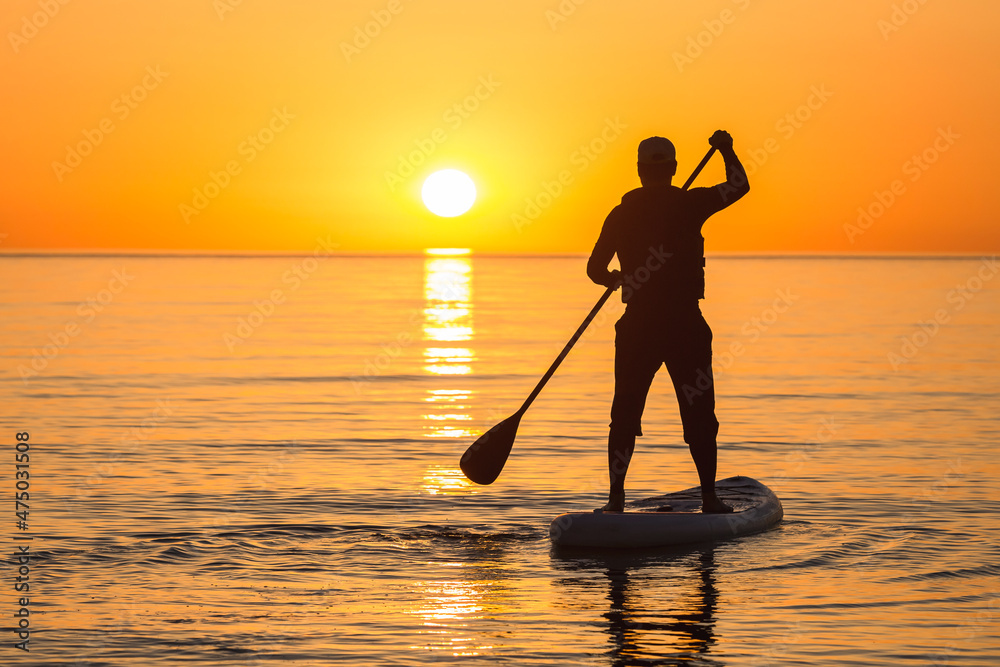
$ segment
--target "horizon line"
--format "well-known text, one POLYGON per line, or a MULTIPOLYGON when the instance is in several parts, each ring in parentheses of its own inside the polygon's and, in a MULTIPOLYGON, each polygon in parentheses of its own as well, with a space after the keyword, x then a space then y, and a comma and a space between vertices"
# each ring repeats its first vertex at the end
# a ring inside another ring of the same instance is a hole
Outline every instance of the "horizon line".
MULTIPOLYGON (((317 252, 300 250, 278 251, 250 250, 134 249, 111 250, 97 249, 0 249, 0 258, 91 258, 114 257, 149 258, 272 258, 316 256, 317 252)), ((969 251, 939 252, 899 251, 844 252, 830 251, 719 251, 706 253, 706 258, 727 259, 965 259, 996 255, 996 251, 983 252, 969 251)), ((381 251, 368 250, 325 252, 327 256, 348 258, 461 257, 506 258, 526 258, 545 259, 550 258, 589 257, 589 251, 512 252, 492 251, 478 251, 466 249, 426 248, 422 250, 381 251)))

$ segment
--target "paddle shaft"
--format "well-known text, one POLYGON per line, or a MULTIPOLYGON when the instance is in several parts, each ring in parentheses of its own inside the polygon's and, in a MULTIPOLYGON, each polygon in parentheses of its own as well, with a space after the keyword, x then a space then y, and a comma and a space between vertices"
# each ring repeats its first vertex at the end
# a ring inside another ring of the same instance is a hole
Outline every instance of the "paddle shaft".
POLYGON ((714 146, 705 155, 684 184, 681 189, 683 190, 687 190, 717 150, 714 146))
MULTIPOLYGON (((610 285, 589 313, 547 371, 542 377, 516 414, 523 415, 579 339, 613 292, 618 288, 619 284, 610 285)), ((714 154, 716 148, 712 147, 705 155, 684 184, 681 189, 687 190, 714 154)))

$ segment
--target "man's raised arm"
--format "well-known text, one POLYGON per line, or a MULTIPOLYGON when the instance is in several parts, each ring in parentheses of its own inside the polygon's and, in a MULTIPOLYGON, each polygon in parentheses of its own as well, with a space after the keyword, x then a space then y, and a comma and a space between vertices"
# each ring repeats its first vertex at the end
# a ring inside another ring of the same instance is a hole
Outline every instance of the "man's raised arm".
POLYGON ((728 206, 741 198, 750 191, 748 177, 744 168, 735 153, 733 146, 733 140, 728 132, 720 130, 715 132, 709 140, 709 144, 717 149, 724 159, 727 181, 715 187, 721 196, 722 208, 728 206))

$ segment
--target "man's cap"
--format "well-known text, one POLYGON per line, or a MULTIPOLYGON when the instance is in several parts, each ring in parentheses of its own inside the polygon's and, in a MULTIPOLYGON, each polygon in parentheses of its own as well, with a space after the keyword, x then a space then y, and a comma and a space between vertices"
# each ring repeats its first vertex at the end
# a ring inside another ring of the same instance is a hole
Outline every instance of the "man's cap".
POLYGON ((668 139, 658 136, 654 136, 641 141, 638 147, 638 162, 645 164, 661 164, 674 162, 676 158, 675 147, 668 139))

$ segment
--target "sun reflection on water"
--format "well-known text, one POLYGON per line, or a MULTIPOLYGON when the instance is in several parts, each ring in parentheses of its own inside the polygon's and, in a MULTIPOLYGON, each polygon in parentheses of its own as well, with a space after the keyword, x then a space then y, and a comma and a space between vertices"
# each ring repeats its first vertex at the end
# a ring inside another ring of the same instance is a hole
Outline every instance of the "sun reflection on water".
POLYGON ((483 582, 475 583, 455 581, 420 582, 423 603, 418 609, 408 612, 423 618, 423 628, 421 632, 427 640, 424 645, 414 645, 409 648, 433 651, 448 651, 454 656, 475 656, 495 648, 491 645, 477 644, 472 636, 464 629, 468 627, 468 621, 481 618, 484 611, 481 592, 477 588, 483 582))
MULTIPOLYGON (((459 347, 444 344, 470 342, 474 335, 471 300, 472 296, 471 282, 472 266, 468 249, 427 249, 424 267, 424 282, 423 337, 427 345, 424 349, 424 371, 433 376, 464 376, 472 374, 472 364, 476 359, 474 351, 466 345, 459 347)), ((427 421, 425 436, 437 438, 463 438, 474 434, 468 426, 472 416, 462 411, 468 408, 467 402, 472 392, 466 389, 429 389, 425 400, 430 404, 423 418, 427 421)))
POLYGON ((476 492, 474 486, 459 468, 450 468, 442 466, 433 466, 426 471, 421 484, 421 489, 431 495, 444 495, 462 492, 476 492))

